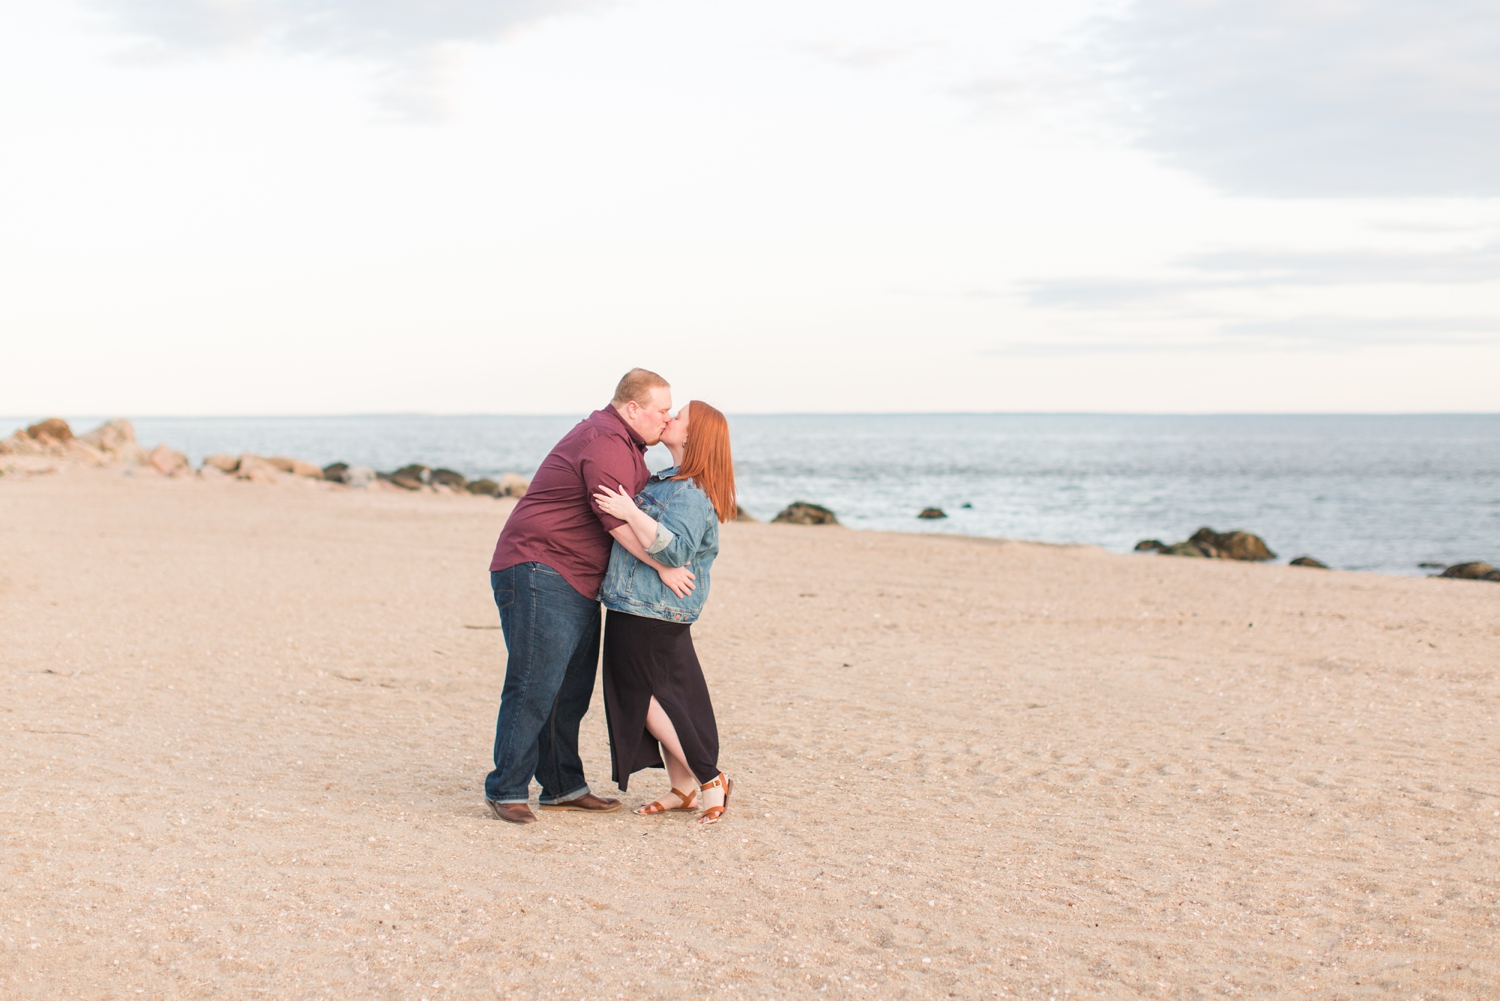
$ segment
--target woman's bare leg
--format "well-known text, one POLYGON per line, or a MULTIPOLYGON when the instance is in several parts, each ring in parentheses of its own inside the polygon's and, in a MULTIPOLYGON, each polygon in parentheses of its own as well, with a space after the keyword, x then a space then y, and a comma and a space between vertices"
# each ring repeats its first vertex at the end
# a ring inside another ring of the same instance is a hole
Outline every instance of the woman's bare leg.
POLYGON ((685 755, 671 720, 653 695, 649 704, 646 725, 648 730, 660 743, 665 752, 665 762, 672 788, 690 792, 698 787, 698 780, 685 761, 685 755))

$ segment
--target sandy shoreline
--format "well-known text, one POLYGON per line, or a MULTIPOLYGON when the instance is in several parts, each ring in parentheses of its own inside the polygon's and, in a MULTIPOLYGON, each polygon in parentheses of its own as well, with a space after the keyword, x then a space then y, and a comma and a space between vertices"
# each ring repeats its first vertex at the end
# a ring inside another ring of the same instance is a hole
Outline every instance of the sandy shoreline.
MULTIPOLYGON (((1103 553, 1100 549, 774 525, 728 524, 709 611, 694 632, 720 715, 725 767, 738 786, 727 822, 702 832, 686 817, 545 815, 529 829, 495 823, 481 801, 505 651, 497 622, 484 569, 509 502, 450 495, 363 494, 317 483, 271 486, 74 471, 0 481, 0 668, 4 678, 0 979, 7 997, 525 998, 742 996, 955 997, 1500 997, 1500 737, 1496 730, 1500 585, 1103 553)), ((599 695, 584 725, 585 761, 597 790, 612 792, 599 695)), ((659 791, 647 777, 626 799, 633 806, 659 791)))

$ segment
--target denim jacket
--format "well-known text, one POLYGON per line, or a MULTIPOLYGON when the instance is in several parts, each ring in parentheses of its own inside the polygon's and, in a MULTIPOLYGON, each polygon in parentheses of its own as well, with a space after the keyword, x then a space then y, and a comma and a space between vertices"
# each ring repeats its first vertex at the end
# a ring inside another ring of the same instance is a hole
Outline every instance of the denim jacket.
POLYGON ((695 576, 695 589, 685 598, 678 598, 660 579, 656 571, 630 554, 618 541, 614 543, 608 568, 599 596, 605 608, 644 617, 689 623, 697 620, 709 595, 711 566, 718 552, 718 518, 708 496, 692 480, 672 480, 679 470, 675 467, 656 473, 636 498, 636 505, 658 522, 657 537, 646 551, 661 564, 672 567, 687 565, 695 576))

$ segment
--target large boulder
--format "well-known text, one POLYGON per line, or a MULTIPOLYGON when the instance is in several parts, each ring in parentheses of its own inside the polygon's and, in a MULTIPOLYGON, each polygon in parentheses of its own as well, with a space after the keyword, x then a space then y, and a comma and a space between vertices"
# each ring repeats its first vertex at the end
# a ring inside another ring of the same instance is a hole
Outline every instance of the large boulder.
POLYGON ((26 435, 34 440, 45 444, 67 442, 74 438, 73 432, 67 422, 60 418, 50 418, 26 427, 26 435))
POLYGON ((948 516, 942 509, 935 507, 930 507, 922 510, 917 516, 918 519, 932 520, 948 518, 948 516))
POLYGON ((186 455, 171 449, 166 444, 159 444, 148 456, 147 465, 163 475, 171 476, 186 475, 192 472, 190 463, 186 455))
POLYGON ((260 483, 275 483, 280 479, 277 467, 264 458, 250 454, 242 454, 239 458, 235 474, 236 478, 244 481, 260 483))
POLYGON ((773 519, 773 523, 808 525, 838 525, 835 514, 828 508, 808 502, 796 501, 789 505, 773 519))
POLYGON ((1274 559, 1275 555, 1260 537, 1247 532, 1237 530, 1220 534, 1207 527, 1202 527, 1189 540, 1203 549, 1206 555, 1222 558, 1246 561, 1263 561, 1274 559))
POLYGON ((113 419, 79 437, 76 441, 99 452, 107 463, 120 466, 143 466, 147 459, 145 451, 137 442, 131 422, 124 419, 113 419))
POLYGON ((351 467, 347 463, 341 462, 336 462, 322 468, 322 472, 323 478, 331 482, 344 483, 347 472, 351 467))
POLYGON ((405 490, 415 491, 424 489, 429 483, 430 471, 429 467, 419 464, 410 464, 390 473, 380 473, 376 476, 381 480, 405 490))
POLYGON ((360 465, 348 466, 344 472, 342 482, 347 486, 354 488, 367 488, 375 481, 377 473, 372 467, 360 465))
POLYGON ((517 498, 523 497, 529 489, 530 481, 521 475, 507 472, 502 474, 499 482, 500 486, 498 496, 517 498))
POLYGON ((216 469, 224 473, 232 473, 237 470, 239 463, 238 457, 221 454, 214 454, 205 457, 202 463, 202 468, 209 468, 216 469))
POLYGON ((33 438, 24 430, 17 430, 9 437, 0 441, 0 455, 47 455, 47 447, 33 438))
POLYGON ((439 468, 431 471, 429 477, 429 482, 434 485, 449 487, 456 490, 463 490, 467 483, 467 478, 460 473, 446 468, 439 468))
POLYGON ((1310 556, 1301 556, 1290 561, 1288 565, 1292 566, 1325 569, 1329 569, 1327 565, 1320 561, 1310 556))
POLYGON ((1479 561, 1473 561, 1449 566, 1438 576, 1447 578, 1475 580, 1480 579, 1486 579, 1489 574, 1495 572, 1495 568, 1487 562, 1479 561))
POLYGON ((392 473, 378 473, 377 478, 382 481, 404 490, 415 491, 422 490, 426 485, 418 474, 411 472, 412 467, 405 467, 392 473))
POLYGON ((266 457, 264 461, 280 472, 312 478, 323 478, 323 469, 314 464, 290 457, 280 456, 266 457))
POLYGON ((469 493, 482 496, 496 496, 500 490, 500 484, 496 481, 486 477, 466 483, 465 488, 469 493))

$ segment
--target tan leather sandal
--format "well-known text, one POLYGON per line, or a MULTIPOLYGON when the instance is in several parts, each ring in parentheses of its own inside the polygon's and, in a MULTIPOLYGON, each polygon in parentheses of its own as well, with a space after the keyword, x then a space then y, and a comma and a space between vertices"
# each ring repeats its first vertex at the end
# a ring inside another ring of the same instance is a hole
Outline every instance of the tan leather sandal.
POLYGON ((665 812, 689 812, 695 809, 698 796, 697 790, 693 790, 686 793, 673 787, 669 793, 678 797, 682 805, 674 807, 667 805, 660 799, 637 809, 635 813, 645 816, 655 815, 665 812))
POLYGON ((697 822, 702 825, 710 825, 718 822, 726 812, 733 787, 733 782, 721 771, 718 776, 710 782, 700 786, 700 790, 706 791, 712 788, 723 786, 724 794, 723 804, 719 806, 707 807, 697 822))

